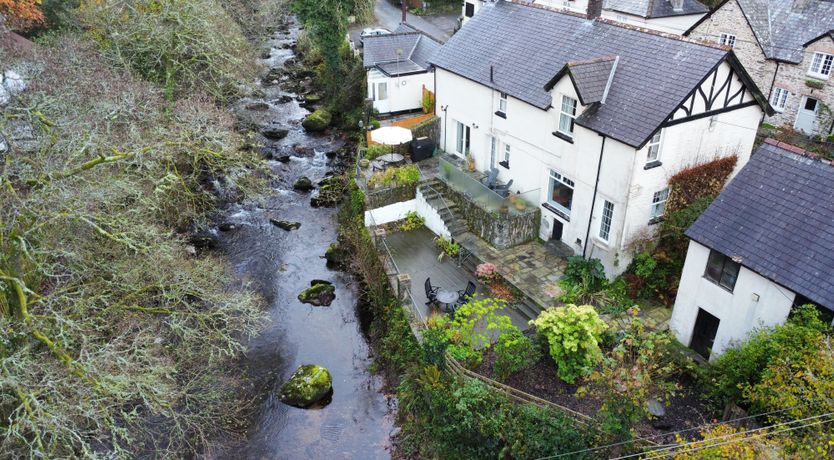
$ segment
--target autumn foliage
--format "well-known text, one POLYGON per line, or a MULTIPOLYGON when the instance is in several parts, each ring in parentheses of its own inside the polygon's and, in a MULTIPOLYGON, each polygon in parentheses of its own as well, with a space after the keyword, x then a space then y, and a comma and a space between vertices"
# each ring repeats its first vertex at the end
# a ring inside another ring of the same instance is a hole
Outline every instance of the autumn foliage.
POLYGON ((44 15, 40 7, 43 0, 0 0, 0 12, 6 20, 6 25, 13 30, 27 30, 44 21, 44 15))

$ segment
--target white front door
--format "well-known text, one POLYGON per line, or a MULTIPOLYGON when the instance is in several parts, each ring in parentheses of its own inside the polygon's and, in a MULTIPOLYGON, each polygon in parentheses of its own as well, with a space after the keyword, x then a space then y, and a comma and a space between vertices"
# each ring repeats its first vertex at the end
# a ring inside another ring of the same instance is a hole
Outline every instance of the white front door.
POLYGON ((818 100, 808 96, 804 96, 801 101, 795 124, 795 128, 798 130, 808 134, 813 134, 817 132, 817 116, 820 104, 818 100))
POLYGON ((374 102, 374 108, 380 113, 390 113, 390 108, 388 90, 388 81, 378 81, 373 83, 371 89, 374 102))
POLYGON ((465 157, 470 146, 470 127, 458 121, 456 123, 456 136, 455 153, 461 157, 465 157))

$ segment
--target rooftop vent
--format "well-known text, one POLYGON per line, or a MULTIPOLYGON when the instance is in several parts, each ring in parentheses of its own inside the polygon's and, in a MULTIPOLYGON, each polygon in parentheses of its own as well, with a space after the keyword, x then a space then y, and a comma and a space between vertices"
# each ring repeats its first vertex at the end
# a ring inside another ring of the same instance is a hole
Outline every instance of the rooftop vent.
POLYGON ((683 10, 683 0, 669 0, 673 8, 673 11, 678 12, 684 11, 683 10))

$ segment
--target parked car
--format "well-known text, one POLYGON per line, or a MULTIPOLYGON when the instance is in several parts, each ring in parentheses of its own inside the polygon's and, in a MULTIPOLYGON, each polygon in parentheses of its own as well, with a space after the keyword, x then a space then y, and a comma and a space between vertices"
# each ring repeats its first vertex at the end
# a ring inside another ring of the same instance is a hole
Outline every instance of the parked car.
POLYGON ((368 37, 384 35, 392 33, 388 29, 382 28, 366 28, 361 31, 360 37, 360 43, 364 44, 364 39, 368 37))

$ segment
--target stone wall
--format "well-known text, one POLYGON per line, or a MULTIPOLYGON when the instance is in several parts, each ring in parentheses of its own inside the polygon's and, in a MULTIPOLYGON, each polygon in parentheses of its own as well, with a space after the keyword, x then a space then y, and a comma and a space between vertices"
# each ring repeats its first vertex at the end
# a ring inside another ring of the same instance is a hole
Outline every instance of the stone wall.
POLYGON ((514 216, 490 213, 473 204, 462 195, 444 186, 443 193, 444 197, 457 204, 460 213, 467 225, 469 231, 498 249, 504 249, 531 241, 537 237, 539 228, 540 217, 540 211, 536 210, 522 215, 514 216))
POLYGON ((822 82, 822 89, 812 88, 806 84, 806 80, 817 80, 807 75, 815 52, 834 54, 834 41, 830 37, 818 40, 806 47, 802 62, 795 64, 783 62, 778 65, 778 73, 774 79, 777 68, 775 61, 767 60, 752 30, 749 26, 737 2, 733 0, 726 3, 690 33, 690 37, 717 44, 721 33, 732 33, 736 35, 736 42, 733 51, 766 97, 772 97, 772 86, 787 89, 789 93, 784 110, 766 118, 766 122, 776 126, 784 126, 793 127, 804 95, 821 101, 824 105, 818 116, 820 134, 827 134, 832 122, 834 103, 834 77, 822 82))
POLYGON ((433 140, 437 144, 439 145, 440 131, 440 117, 434 117, 411 128, 414 138, 427 137, 433 140))
POLYGON ((416 195, 417 184, 411 184, 407 185, 384 188, 379 188, 367 191, 367 209, 374 209, 381 208, 388 205, 413 200, 416 195))

